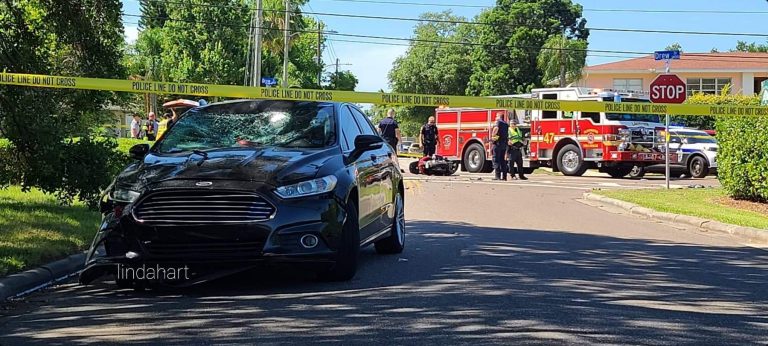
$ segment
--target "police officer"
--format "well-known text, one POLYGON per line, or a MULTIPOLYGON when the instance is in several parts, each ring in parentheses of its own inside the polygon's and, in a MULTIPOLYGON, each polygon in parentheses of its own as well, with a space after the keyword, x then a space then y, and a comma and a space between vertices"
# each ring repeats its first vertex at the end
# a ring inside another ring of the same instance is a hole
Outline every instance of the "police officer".
POLYGON ((522 154, 521 150, 523 146, 523 137, 522 132, 514 120, 511 120, 509 124, 510 125, 509 134, 509 139, 508 143, 509 145, 509 162, 508 169, 514 178, 515 170, 515 164, 520 180, 528 180, 528 178, 524 176, 522 154))
POLYGON ((159 124, 157 120, 154 112, 149 112, 147 124, 145 126, 145 131, 147 140, 152 141, 156 140, 159 128, 159 124))
POLYGON ((427 124, 423 125, 420 132, 420 142, 424 150, 423 151, 425 157, 429 156, 429 157, 433 156, 436 152, 437 136, 438 130, 435 124, 435 116, 430 116, 428 120, 427 124))
POLYGON ((507 163, 505 158, 508 144, 509 126, 505 121, 503 112, 496 113, 496 123, 494 126, 492 133, 492 137, 494 145, 493 149, 495 177, 494 180, 507 180, 507 176, 508 170, 507 163))
POLYGON ((378 127, 379 134, 392 146, 396 152, 398 148, 397 145, 401 138, 401 135, 398 123, 394 118, 395 110, 390 108, 387 113, 387 117, 381 120, 378 127))

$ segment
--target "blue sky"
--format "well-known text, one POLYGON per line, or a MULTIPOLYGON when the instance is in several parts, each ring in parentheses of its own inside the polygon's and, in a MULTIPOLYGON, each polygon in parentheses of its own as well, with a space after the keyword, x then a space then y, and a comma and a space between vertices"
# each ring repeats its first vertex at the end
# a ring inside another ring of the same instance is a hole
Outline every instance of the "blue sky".
MULTIPOLYGON (((584 15, 587 19, 589 27, 602 28, 641 29, 716 32, 766 33, 764 24, 768 18, 768 3, 763 0, 731 0, 727 1, 711 0, 648 0, 640 1, 576 0, 585 8, 584 15), (735 11, 764 12, 752 14, 694 14, 599 12, 592 9, 694 10, 735 11)), ((768 35, 753 37, 608 32, 604 31, 592 31, 589 40, 589 49, 640 52, 650 52, 662 49, 669 44, 679 42, 685 52, 709 52, 713 47, 725 52, 735 46, 737 40, 765 42, 768 35)), ((335 63, 335 57, 339 58, 341 63, 351 65, 341 67, 355 73, 360 81, 357 91, 389 90, 387 74, 394 60, 405 52, 408 47, 396 45, 384 45, 331 41, 331 49, 326 49, 323 59, 328 64, 335 63)), ((388 0, 395 2, 430 3, 445 4, 449 6, 425 6, 347 2, 335 0, 311 0, 303 11, 417 18, 422 12, 452 10, 455 14, 471 18, 479 13, 482 8, 464 7, 459 5, 488 6, 493 5, 493 0, 388 0)), ((408 38, 412 35, 415 22, 362 19, 320 16, 330 29, 340 33, 408 38)), ((588 64, 592 65, 624 59, 621 57, 606 57, 604 53, 595 53, 588 57, 588 64)), ((138 0, 123 0, 125 13, 139 14, 138 0)), ((336 36, 331 39, 359 41, 363 40, 402 44, 403 42, 343 37, 336 36)), ((132 24, 126 24, 126 35, 128 40, 135 39, 137 28, 132 24)), ((125 17, 126 22, 136 22, 137 18, 125 17)))

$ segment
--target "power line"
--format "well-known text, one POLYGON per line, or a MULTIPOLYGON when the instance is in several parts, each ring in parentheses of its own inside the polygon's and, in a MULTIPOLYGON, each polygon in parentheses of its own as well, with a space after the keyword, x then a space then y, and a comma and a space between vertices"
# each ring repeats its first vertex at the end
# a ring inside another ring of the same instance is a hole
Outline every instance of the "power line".
MULTIPOLYGON (((684 60, 690 61, 709 62, 727 62, 732 63, 743 62, 743 57, 735 57, 727 55, 718 55, 715 53, 695 53, 695 56, 684 56, 684 60)), ((638 58, 642 58, 650 55, 651 53, 630 52, 591 50, 587 50, 587 57, 608 57, 628 59, 638 58), (595 52, 613 52, 616 54, 595 54, 595 52), (638 57, 637 54, 642 54, 643 56, 638 57)), ((382 42, 362 40, 355 40, 335 38, 329 38, 328 41, 333 42, 338 42, 362 44, 380 45, 387 46, 397 46, 410 47, 412 44, 406 43, 382 42)), ((451 44, 465 44, 458 42, 441 42, 451 44)), ((335 60, 330 51, 327 53, 331 59, 335 60)), ((751 58, 768 59, 768 56, 764 57, 753 57, 751 58)), ((126 24, 138 25, 138 23, 124 22, 126 24)), ((412 39, 402 39, 421 42, 423 41, 412 39)), ((384 38, 375 38, 379 40, 384 38)))
MULTIPOLYGON (((678 13, 701 14, 768 14, 768 11, 743 11, 721 10, 660 10, 638 9, 612 9, 590 8, 584 8, 583 12, 615 12, 638 13, 678 13)), ((477 8, 484 9, 493 7, 495 5, 478 5, 456 4, 447 3, 427 2, 387 1, 389 0, 326 0, 328 1, 354 3, 366 3, 371 4, 394 5, 425 6, 448 7, 477 8)))
MULTIPOLYGON (((296 14, 304 14, 333 17, 385 20, 420 22, 445 23, 450 24, 484 25, 493 26, 493 23, 467 21, 463 20, 447 20, 423 18, 394 17, 384 16, 362 15, 338 13, 298 11, 291 11, 296 14)), ((691 31, 669 30, 643 29, 611 28, 585 27, 586 30, 596 31, 617 32, 648 33, 686 35, 732 36, 747 37, 768 37, 768 34, 762 33, 719 32, 691 31)), ((182 3, 180 4, 186 4, 196 6, 225 6, 223 5, 195 4, 182 3)), ((285 12, 285 10, 274 10, 264 9, 265 12, 285 12)), ((129 14, 124 14, 125 16, 138 17, 142 17, 141 15, 129 14)), ((549 28, 546 26, 535 26, 538 28, 549 28)), ((163 2, 174 3, 170 1, 160 1, 163 2)), ((529 24, 524 27, 532 27, 529 24)), ((162 19, 170 20, 167 17, 162 19)), ((152 1, 158 1, 160 0, 149 0, 152 1)))

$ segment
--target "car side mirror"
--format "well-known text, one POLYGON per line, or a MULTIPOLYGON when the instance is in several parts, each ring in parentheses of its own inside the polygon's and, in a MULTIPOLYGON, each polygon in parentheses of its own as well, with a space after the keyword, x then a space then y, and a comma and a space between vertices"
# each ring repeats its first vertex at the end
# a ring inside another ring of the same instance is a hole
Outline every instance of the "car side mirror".
POLYGON ((146 155, 148 154, 150 147, 148 144, 138 144, 136 145, 135 145, 129 149, 129 155, 132 159, 139 160, 143 160, 146 155))
POLYGON ((381 147, 384 143, 384 139, 379 136, 375 135, 358 135, 355 139, 354 144, 355 148, 354 149, 358 152, 362 152, 381 147))
POLYGON ((374 135, 359 135, 355 138, 354 145, 354 149, 349 155, 346 160, 349 162, 353 161, 360 157, 364 152, 374 149, 379 148, 384 144, 384 140, 380 136, 374 135))

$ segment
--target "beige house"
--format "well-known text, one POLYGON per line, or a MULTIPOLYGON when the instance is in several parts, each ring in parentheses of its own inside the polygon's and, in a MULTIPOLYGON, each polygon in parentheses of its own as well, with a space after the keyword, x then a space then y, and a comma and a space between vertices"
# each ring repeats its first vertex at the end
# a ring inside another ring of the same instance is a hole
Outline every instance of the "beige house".
MULTIPOLYGON (((670 72, 676 74, 687 83, 688 93, 698 92, 718 94, 726 84, 731 84, 731 93, 750 95, 760 93, 762 82, 768 80, 768 53, 726 52, 722 53, 683 53, 680 60, 672 60, 670 72)), ((660 74, 665 73, 665 61, 655 61, 653 55, 648 56, 586 67, 581 80, 572 85, 596 88, 607 88, 621 90, 636 90, 649 91, 651 82, 660 74)))

